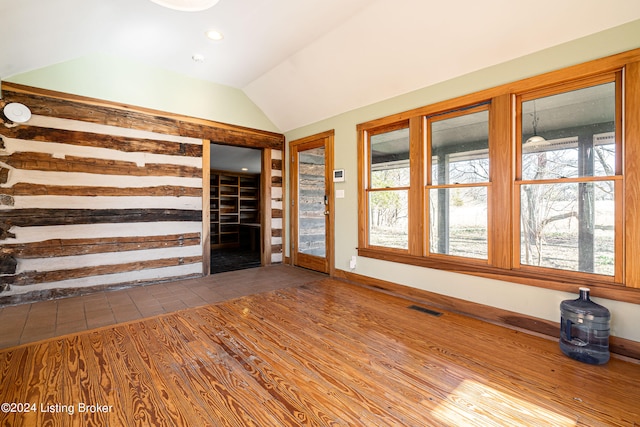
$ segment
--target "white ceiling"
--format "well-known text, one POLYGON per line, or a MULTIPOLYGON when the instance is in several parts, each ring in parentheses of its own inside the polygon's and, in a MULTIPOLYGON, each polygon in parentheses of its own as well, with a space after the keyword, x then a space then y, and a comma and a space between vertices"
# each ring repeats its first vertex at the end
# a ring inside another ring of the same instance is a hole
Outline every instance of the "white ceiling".
POLYGON ((90 54, 101 53, 139 61, 194 77, 242 89, 282 132, 442 81, 635 20, 640 18, 640 0, 539 0, 532 2, 505 0, 223 0, 205 12, 179 12, 165 9, 147 0, 0 0, 0 79, 90 54), (219 42, 207 41, 203 32, 212 28, 222 31, 226 38, 219 42), (205 55, 204 63, 195 63, 191 58, 194 53, 205 55))

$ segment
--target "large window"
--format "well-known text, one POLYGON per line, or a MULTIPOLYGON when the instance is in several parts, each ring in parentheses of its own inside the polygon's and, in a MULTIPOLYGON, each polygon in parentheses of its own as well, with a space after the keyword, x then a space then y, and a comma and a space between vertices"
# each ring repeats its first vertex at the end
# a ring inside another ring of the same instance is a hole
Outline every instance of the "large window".
POLYGON ((360 182, 358 255, 570 291, 586 285, 598 290, 600 296, 640 302, 640 216, 640 124, 640 50, 637 50, 454 99, 358 125, 360 182))
POLYGON ((615 202, 621 198, 616 183, 620 181, 617 143, 618 103, 615 76, 611 76, 611 81, 588 84, 583 87, 546 95, 528 94, 519 97, 521 128, 519 164, 520 228, 519 239, 520 263, 524 266, 533 266, 611 276, 616 274, 616 240, 621 238, 616 227, 616 219, 620 214, 615 202))
POLYGON ((473 112, 454 112, 427 119, 428 135, 428 150, 430 162, 430 173, 427 183, 427 194, 429 206, 429 253, 444 254, 473 258, 488 259, 487 210, 487 194, 489 179, 489 154, 488 149, 489 115, 487 107, 482 107, 473 112))
POLYGON ((369 245, 391 248, 408 249, 408 191, 410 184, 410 160, 409 129, 402 124, 399 129, 389 128, 370 132, 369 145, 369 165, 368 206, 369 232, 368 239, 369 245))

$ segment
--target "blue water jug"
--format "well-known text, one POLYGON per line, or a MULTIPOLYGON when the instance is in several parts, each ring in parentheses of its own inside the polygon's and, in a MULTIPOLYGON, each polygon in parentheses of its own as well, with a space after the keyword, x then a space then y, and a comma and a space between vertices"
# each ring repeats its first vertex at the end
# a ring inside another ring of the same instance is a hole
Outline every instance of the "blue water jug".
POLYGON ((589 296, 590 288, 580 288, 580 295, 578 299, 562 301, 560 306, 561 314, 561 326, 560 347, 563 353, 576 360, 591 364, 604 364, 610 359, 609 345, 610 323, 610 313, 608 309, 590 300, 589 296))

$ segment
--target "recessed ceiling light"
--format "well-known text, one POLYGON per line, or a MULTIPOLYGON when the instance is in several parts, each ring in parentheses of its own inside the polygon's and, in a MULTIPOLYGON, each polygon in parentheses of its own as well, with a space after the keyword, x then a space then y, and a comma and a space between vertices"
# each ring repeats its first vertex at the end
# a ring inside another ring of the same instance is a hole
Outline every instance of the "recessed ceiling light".
POLYGON ((240 169, 243 171, 248 171, 248 168, 244 167, 240 169))
POLYGON ((217 4, 219 0, 150 0, 153 2, 160 5, 174 10, 185 11, 202 11, 210 8, 217 4))
POLYGON ((208 38, 215 41, 217 41, 222 40, 224 37, 222 33, 216 30, 209 30, 205 33, 207 37, 208 38))

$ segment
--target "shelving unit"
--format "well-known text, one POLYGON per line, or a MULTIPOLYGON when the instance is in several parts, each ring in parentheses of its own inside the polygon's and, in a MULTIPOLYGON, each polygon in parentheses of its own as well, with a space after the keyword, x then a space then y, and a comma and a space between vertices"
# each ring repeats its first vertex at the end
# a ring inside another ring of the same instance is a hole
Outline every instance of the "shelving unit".
POLYGON ((227 247, 238 247, 241 243, 241 225, 259 227, 260 219, 259 207, 260 181, 259 175, 250 175, 221 171, 212 170, 210 181, 211 241, 211 249, 217 249, 227 247))

